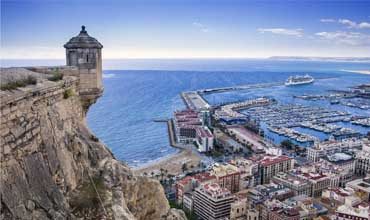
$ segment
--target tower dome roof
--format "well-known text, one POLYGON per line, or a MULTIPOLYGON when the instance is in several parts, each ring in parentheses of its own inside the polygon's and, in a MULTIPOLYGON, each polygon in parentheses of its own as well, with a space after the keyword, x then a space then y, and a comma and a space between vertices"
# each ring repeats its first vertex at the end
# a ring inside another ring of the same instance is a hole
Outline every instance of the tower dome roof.
POLYGON ((76 36, 71 38, 64 46, 66 49, 85 48, 96 48, 100 49, 103 48, 103 45, 94 38, 88 35, 87 31, 85 30, 85 26, 82 26, 79 35, 76 36))

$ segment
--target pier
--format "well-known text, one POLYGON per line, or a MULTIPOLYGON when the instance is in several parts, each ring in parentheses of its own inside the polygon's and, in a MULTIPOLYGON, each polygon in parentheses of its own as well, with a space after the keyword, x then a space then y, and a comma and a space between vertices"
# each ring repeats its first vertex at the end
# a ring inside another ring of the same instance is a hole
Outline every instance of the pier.
POLYGON ((227 87, 223 87, 207 89, 198 90, 196 91, 200 94, 204 94, 219 93, 231 91, 242 90, 254 89, 261 88, 266 88, 271 87, 284 85, 284 82, 278 82, 274 83, 266 83, 254 84, 235 86, 227 87))
POLYGON ((166 123, 170 120, 172 119, 164 118, 157 118, 152 120, 154 121, 152 122, 165 123, 166 123))
POLYGON ((188 109, 196 110, 207 109, 211 107, 207 101, 197 92, 196 91, 193 91, 189 92, 183 92, 182 91, 181 96, 184 102, 188 109))
MULTIPOLYGON (((256 84, 244 85, 227 87, 223 87, 207 89, 203 89, 195 91, 183 92, 181 93, 181 97, 183 100, 187 108, 194 110, 208 109, 212 106, 201 96, 203 95, 215 93, 219 93, 231 91, 244 90, 261 88, 265 88, 284 85, 284 82, 278 82, 276 83, 264 83, 256 84)), ((225 106, 226 103, 221 104, 225 106)), ((230 104, 232 103, 227 103, 230 104)))

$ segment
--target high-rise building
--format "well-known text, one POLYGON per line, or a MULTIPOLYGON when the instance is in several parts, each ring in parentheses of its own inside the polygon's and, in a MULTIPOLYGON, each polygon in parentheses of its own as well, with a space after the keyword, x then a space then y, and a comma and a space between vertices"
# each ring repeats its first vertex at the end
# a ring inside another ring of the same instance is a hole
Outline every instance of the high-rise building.
POLYGON ((201 152, 208 152, 212 150, 214 146, 214 137, 212 133, 208 128, 209 127, 198 127, 196 130, 196 142, 198 146, 198 151, 201 152))
POLYGON ((231 192, 234 193, 239 191, 240 181, 240 173, 238 167, 235 166, 230 164, 226 164, 228 165, 220 165, 214 166, 212 170, 211 171, 211 175, 215 176, 216 180, 216 181, 221 187, 226 188, 231 192))
POLYGON ((220 187, 220 185, 216 183, 206 183, 195 189, 194 196, 194 211, 197 216, 204 220, 218 220, 227 218, 230 216, 231 204, 234 200, 234 197, 228 189, 220 187))
POLYGON ((294 165, 294 163, 293 159, 283 155, 281 156, 266 156, 261 160, 259 162, 259 174, 260 184, 266 184, 270 182, 271 178, 280 172, 287 172, 292 169, 293 169, 294 165))

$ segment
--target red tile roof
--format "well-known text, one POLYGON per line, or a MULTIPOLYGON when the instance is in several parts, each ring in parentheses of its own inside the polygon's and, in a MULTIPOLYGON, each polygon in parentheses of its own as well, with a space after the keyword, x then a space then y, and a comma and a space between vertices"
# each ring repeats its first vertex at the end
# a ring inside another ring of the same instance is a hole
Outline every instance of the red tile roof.
POLYGON ((260 159, 260 164, 264 166, 267 166, 278 163, 285 161, 291 160, 292 159, 286 156, 282 155, 283 156, 273 156, 275 157, 268 156, 264 157, 261 161, 260 159))

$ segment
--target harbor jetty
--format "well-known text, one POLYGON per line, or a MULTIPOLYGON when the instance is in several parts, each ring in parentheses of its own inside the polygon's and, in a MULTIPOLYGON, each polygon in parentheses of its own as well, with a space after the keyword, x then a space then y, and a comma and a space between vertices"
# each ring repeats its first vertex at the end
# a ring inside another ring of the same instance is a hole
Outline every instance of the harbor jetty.
POLYGON ((181 96, 185 104, 188 109, 197 110, 206 109, 210 107, 209 103, 196 91, 192 91, 190 92, 183 92, 182 91, 181 96))
POLYGON ((284 82, 278 82, 274 83, 265 83, 253 84, 236 86, 226 87, 213 88, 207 89, 197 90, 197 93, 202 94, 220 93, 225 92, 239 90, 244 90, 261 88, 265 88, 284 85, 284 82))

